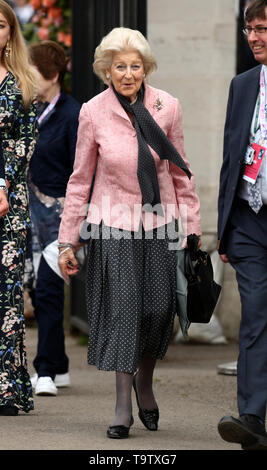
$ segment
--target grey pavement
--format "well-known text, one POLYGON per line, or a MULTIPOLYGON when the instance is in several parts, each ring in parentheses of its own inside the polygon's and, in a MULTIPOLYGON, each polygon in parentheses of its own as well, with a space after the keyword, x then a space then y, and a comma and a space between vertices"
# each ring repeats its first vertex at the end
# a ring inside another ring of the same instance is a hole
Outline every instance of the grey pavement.
MULTIPOLYGON (((159 362, 155 371, 155 394, 160 410, 159 431, 151 432, 145 429, 138 417, 136 402, 133 393, 133 414, 135 422, 130 431, 130 437, 122 441, 106 438, 106 428, 112 423, 115 397, 115 372, 104 372, 87 365, 87 346, 79 344, 77 337, 66 334, 66 349, 70 359, 71 388, 59 389, 57 397, 35 397, 35 409, 28 414, 21 413, 16 417, 0 417, 0 450, 115 450, 155 450, 240 450, 240 446, 222 441, 217 431, 218 420, 225 414, 237 414, 236 405, 236 376, 217 375, 217 364, 234 361, 237 356, 237 344, 215 345, 171 344, 164 360, 159 362)), ((26 341, 30 374, 34 372, 32 362, 36 350, 37 336, 37 329, 27 327, 26 341)))

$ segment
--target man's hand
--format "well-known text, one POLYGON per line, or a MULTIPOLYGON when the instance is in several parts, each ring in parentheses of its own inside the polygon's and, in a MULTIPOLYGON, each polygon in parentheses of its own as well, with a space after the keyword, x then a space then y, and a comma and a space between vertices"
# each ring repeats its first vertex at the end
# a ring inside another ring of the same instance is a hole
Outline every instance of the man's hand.
POLYGON ((0 218, 1 218, 7 214, 9 210, 9 206, 6 195, 5 191, 2 189, 0 189, 0 218))
MULTIPOLYGON (((226 263, 230 263, 229 262, 228 258, 226 254, 220 254, 220 259, 221 257, 222 262, 226 263)), ((217 250, 219 250, 220 244, 220 240, 218 240, 217 246, 217 250)))
POLYGON ((228 258, 226 254, 220 254, 220 256, 221 260, 225 263, 229 263, 229 262, 228 258))

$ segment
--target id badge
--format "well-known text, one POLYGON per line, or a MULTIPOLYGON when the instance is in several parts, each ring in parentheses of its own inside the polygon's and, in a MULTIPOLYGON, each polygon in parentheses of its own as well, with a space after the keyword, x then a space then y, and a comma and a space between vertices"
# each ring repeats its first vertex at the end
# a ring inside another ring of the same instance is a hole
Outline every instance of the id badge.
POLYGON ((255 184, 258 175, 263 161, 264 156, 266 152, 266 148, 261 146, 261 145, 255 143, 250 147, 248 147, 245 157, 245 159, 246 167, 243 175, 243 179, 253 184, 255 184), (248 150, 253 148, 253 152, 248 150))
POLYGON ((245 155, 244 162, 246 165, 251 165, 253 163, 255 151, 253 147, 252 146, 248 146, 247 150, 245 155))

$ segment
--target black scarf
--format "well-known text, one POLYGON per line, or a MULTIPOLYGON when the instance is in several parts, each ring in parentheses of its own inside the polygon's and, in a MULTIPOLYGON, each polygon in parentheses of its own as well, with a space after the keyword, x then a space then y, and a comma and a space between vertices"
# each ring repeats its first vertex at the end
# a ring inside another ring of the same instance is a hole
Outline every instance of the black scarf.
MULTIPOLYGON (((137 100, 132 104, 122 95, 118 93, 112 84, 113 90, 123 108, 128 112, 132 114, 134 119, 134 126, 136 131, 138 142, 138 165, 137 174, 143 200, 143 205, 148 204, 149 206, 143 208, 151 212, 151 206, 160 205, 161 203, 159 186, 155 162, 148 145, 151 146, 161 159, 167 159, 183 170, 187 175, 190 180, 191 174, 186 164, 176 149, 156 122, 143 104, 144 90, 144 84, 140 89, 137 95, 137 100)), ((158 214, 163 211, 155 209, 158 214)))

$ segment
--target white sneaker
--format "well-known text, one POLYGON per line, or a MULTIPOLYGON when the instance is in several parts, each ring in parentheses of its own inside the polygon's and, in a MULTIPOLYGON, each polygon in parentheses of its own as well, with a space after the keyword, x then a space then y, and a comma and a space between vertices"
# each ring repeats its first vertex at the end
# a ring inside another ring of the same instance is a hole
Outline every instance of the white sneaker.
POLYGON ((30 380, 31 382, 32 387, 35 389, 37 382, 38 378, 38 374, 36 372, 31 378, 30 380))
POLYGON ((70 376, 68 372, 64 374, 57 374, 55 377, 54 381, 55 385, 59 388, 67 387, 70 386, 70 376))
MULTIPOLYGON (((69 373, 64 373, 66 374, 57 374, 55 377, 54 382, 57 388, 61 388, 70 386, 70 377, 69 373)), ((35 389, 38 379, 38 374, 36 373, 31 377, 30 381, 31 380, 32 387, 35 389)))
POLYGON ((35 395, 54 396, 58 395, 57 394, 57 388, 51 377, 47 376, 48 377, 39 377, 36 384, 35 391, 35 395))

